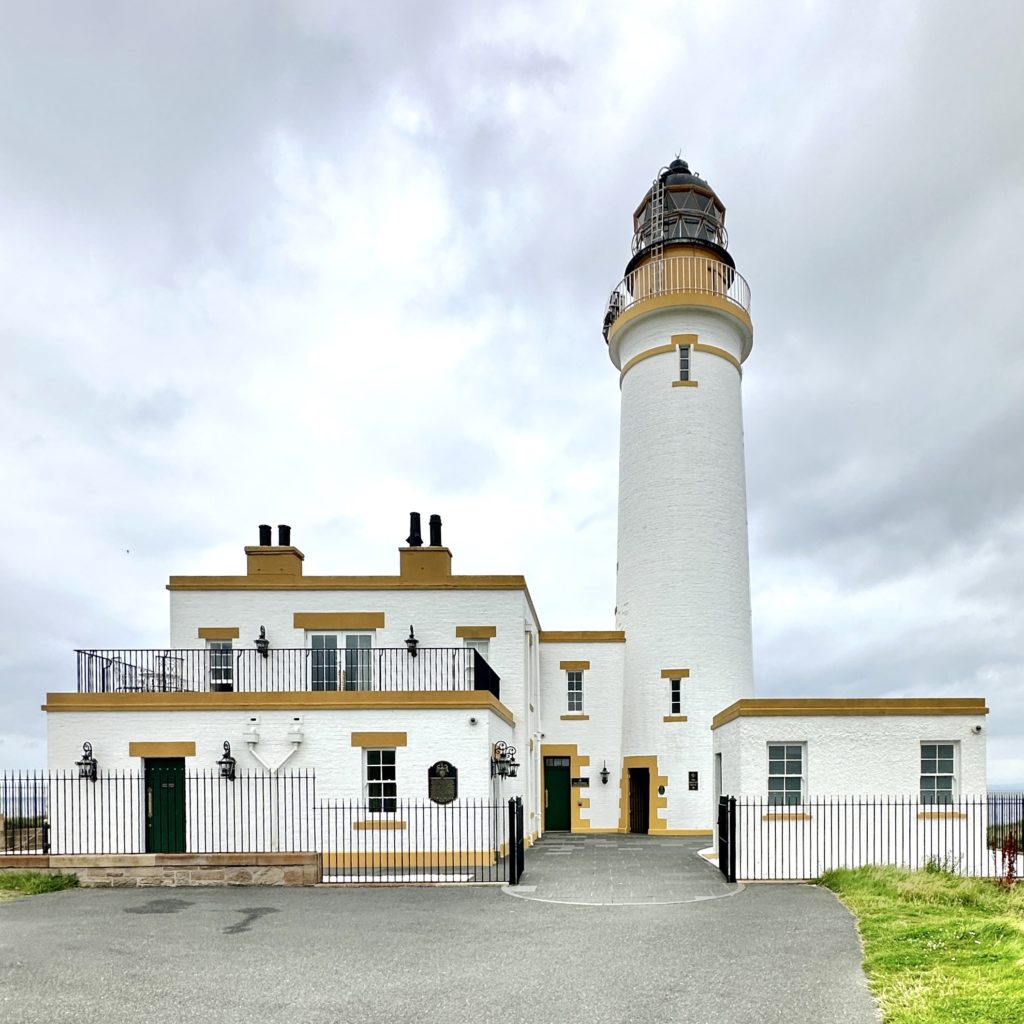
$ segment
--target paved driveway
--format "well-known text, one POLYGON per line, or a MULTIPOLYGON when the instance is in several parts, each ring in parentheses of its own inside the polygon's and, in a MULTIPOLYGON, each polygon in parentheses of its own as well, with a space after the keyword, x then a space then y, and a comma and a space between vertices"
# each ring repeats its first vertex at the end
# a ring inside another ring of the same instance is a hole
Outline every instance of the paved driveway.
POLYGON ((527 852, 523 884, 506 890, 509 894, 528 899, 589 905, 647 905, 659 903, 685 903, 733 896, 743 888, 726 882, 718 868, 700 856, 698 851, 708 845, 708 839, 626 835, 573 835, 566 833, 546 833, 540 841, 527 852))
POLYGON ((860 951, 852 920, 830 893, 809 886, 748 887, 731 898, 666 905, 579 906, 511 899, 495 887, 403 888, 76 890, 0 904, 0 1018, 7 1024, 55 1024, 96 1020, 109 1024, 349 1024, 505 1024, 519 1020, 543 1024, 623 1024, 635 1022, 714 1024, 875 1024, 876 1016, 859 967, 860 951))

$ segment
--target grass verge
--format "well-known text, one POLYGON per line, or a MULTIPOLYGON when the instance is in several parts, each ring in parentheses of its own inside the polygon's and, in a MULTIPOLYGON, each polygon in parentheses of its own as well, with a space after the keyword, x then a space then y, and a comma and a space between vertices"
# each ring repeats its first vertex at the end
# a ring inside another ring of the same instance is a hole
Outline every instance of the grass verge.
POLYGON ((32 895, 78 887, 78 877, 72 874, 56 874, 52 875, 31 871, 0 871, 0 900, 12 899, 22 895, 32 895))
POLYGON ((827 872, 820 883, 834 891, 856 915, 865 950, 864 966, 872 990, 881 1006, 886 1024, 1020 1024, 1024 1019, 1024 884, 1008 890, 989 880, 962 878, 939 870, 909 871, 884 866, 827 872))

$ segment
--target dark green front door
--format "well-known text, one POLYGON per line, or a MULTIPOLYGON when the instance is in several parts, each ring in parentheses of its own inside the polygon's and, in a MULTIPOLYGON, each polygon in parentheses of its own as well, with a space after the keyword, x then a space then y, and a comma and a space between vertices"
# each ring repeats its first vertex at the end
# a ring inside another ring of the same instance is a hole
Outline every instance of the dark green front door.
POLYGON ((183 758, 146 758, 145 764, 146 853, 174 853, 185 852, 186 845, 185 840, 185 766, 183 758))
POLYGON ((544 757, 544 831, 571 831, 571 813, 570 808, 571 790, 570 759, 566 757, 544 757))

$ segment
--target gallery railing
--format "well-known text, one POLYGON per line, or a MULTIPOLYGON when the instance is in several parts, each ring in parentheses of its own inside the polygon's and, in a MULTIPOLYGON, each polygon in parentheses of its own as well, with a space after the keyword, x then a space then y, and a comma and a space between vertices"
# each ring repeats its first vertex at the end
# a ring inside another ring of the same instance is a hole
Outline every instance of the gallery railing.
POLYGON ((472 648, 419 648, 413 656, 407 648, 269 648, 265 653, 249 647, 210 649, 113 649, 77 651, 77 688, 80 693, 347 691, 486 691, 500 699, 500 678, 482 656, 472 648))

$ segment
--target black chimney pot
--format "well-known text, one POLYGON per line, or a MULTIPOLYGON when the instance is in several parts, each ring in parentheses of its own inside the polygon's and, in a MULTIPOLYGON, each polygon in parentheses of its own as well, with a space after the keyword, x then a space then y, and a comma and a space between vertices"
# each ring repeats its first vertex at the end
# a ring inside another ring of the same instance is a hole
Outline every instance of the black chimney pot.
POLYGON ((291 527, 288 525, 278 525, 278 536, 279 546, 291 546, 291 527))
POLYGON ((430 516, 429 523, 430 547, 438 547, 442 546, 441 531, 442 524, 440 515, 434 514, 430 516))
POLYGON ((259 546, 272 546, 272 528, 270 525, 262 524, 259 527, 259 546))
POLYGON ((419 512, 410 512, 410 533, 406 540, 409 547, 420 547, 423 543, 421 531, 421 517, 419 512))

